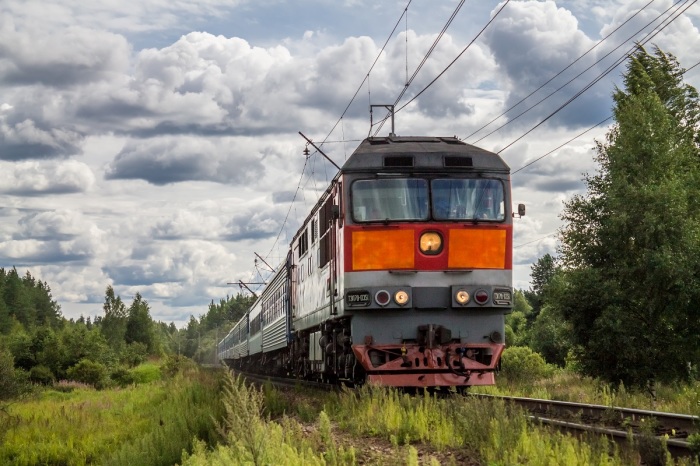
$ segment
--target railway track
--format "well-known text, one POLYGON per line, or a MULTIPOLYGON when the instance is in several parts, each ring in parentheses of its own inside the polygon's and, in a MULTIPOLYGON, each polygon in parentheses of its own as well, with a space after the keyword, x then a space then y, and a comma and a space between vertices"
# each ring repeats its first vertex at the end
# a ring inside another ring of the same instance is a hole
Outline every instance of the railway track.
POLYGON ((574 432, 587 432, 604 435, 619 442, 628 442, 633 439, 637 440, 644 435, 649 436, 651 432, 656 437, 664 440, 670 453, 675 457, 692 455, 688 438, 692 434, 700 432, 700 418, 696 416, 600 405, 516 397, 470 394, 470 396, 505 400, 525 409, 533 420, 563 430, 574 432))
MULTIPOLYGON (((649 437, 650 433, 664 441, 669 452, 675 457, 692 456, 690 445, 687 439, 690 435, 700 432, 700 417, 688 415, 609 406, 517 397, 475 394, 469 394, 470 397, 504 400, 529 412, 532 421, 564 431, 575 433, 590 433, 604 436, 623 444, 638 440, 644 436, 649 437)), ((267 383, 284 388, 303 388, 328 391, 339 388, 337 386, 311 381, 273 377, 244 373, 240 373, 250 382, 260 384, 267 383)))

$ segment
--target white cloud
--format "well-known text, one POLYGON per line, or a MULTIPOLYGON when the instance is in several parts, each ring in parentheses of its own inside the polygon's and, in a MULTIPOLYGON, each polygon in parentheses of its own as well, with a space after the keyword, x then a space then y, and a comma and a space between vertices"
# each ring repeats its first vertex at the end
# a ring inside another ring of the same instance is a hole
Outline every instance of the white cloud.
POLYGON ((37 161, 12 163, 0 161, 0 192, 7 194, 23 196, 35 196, 51 194, 79 193, 90 191, 95 182, 94 174, 86 164, 75 160, 65 161, 37 161))

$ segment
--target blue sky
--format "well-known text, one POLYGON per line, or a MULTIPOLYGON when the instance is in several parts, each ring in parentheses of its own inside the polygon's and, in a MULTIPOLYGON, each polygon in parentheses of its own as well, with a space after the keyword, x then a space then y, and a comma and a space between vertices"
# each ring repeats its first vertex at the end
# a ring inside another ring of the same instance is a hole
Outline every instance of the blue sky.
MULTIPOLYGON (((128 301, 138 292, 150 303, 154 319, 181 324, 205 312, 208 303, 240 291, 226 283, 259 279, 254 252, 276 265, 299 224, 336 171, 319 156, 304 160, 301 132, 318 142, 329 136, 324 149, 339 165, 369 131, 369 104, 393 103, 459 2, 412 0, 407 13, 341 121, 341 117, 409 1, 367 2, 363 0, 331 1, 143 0, 138 3, 105 0, 93 2, 5 0, 0 3, 0 267, 16 267, 48 282, 66 317, 100 315, 107 285, 128 301)), ((515 223, 514 281, 517 288, 528 288, 530 265, 545 253, 554 253, 562 203, 583 190, 582 174, 595 170, 592 147, 608 130, 604 125, 574 138, 611 114, 611 94, 625 68, 620 66, 543 124, 536 125, 592 81, 652 28, 644 26, 674 4, 669 0, 511 1, 496 15, 505 2, 467 0, 398 105, 407 103, 454 60, 492 16, 496 19, 435 84, 395 115, 398 135, 454 135, 501 154, 514 171, 550 152, 544 159, 513 175, 514 202, 527 204, 529 214, 515 223), (596 43, 622 25, 608 40, 596 43)), ((692 5, 652 40, 688 68, 700 61, 699 7, 692 5)), ((700 85, 700 67, 685 75, 689 84, 700 85)))

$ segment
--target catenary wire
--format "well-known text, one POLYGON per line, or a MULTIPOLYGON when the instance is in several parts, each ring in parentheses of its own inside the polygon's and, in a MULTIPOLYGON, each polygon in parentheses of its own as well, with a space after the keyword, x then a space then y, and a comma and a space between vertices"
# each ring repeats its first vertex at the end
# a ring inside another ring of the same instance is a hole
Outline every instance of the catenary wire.
POLYGON ((576 59, 529 94, 497 116, 461 140, 467 140, 481 131, 517 107, 566 71, 603 43, 656 0, 650 0, 647 4, 638 10, 631 16, 612 31, 596 43, 576 59))
POLYGON ((666 23, 641 41, 633 46, 630 51, 623 56, 607 69, 573 96, 557 108, 537 124, 520 136, 497 152, 499 154, 513 145, 539 127, 564 108, 579 97, 586 91, 601 80, 628 58, 639 45, 643 45, 647 43, 669 25, 698 0, 693 0, 683 10, 676 13, 674 17, 669 19, 666 23))
MULTIPOLYGON (((610 51, 565 83, 532 105, 497 128, 471 143, 475 144, 486 138, 512 123, 547 100, 558 92, 566 87, 595 66, 600 63, 611 55, 616 51, 631 41, 636 36, 658 20, 670 10, 673 6, 656 17, 610 51)), ((628 57, 629 51, 615 61, 613 69, 628 57)), ((679 0, 674 7, 682 1, 688 0, 679 0)), ((664 21, 668 19, 667 17, 664 21)))
POLYGON ((469 48, 481 35, 488 27, 499 15, 510 1, 511 0, 506 0, 506 1, 497 12, 487 23, 464 49, 427 85, 412 98, 395 111, 396 114, 403 109, 419 97, 449 70, 452 66, 469 48))
MULTIPOLYGON (((396 99, 393 105, 397 104, 403 96, 426 62, 433 52, 458 13, 464 4, 466 0, 461 0, 455 8, 447 21, 427 52, 425 54, 422 60, 415 70, 410 78, 408 78, 408 55, 406 52, 406 71, 407 79, 402 90, 396 99)), ((391 115, 390 113, 374 125, 379 127, 375 131, 375 137, 391 115)))

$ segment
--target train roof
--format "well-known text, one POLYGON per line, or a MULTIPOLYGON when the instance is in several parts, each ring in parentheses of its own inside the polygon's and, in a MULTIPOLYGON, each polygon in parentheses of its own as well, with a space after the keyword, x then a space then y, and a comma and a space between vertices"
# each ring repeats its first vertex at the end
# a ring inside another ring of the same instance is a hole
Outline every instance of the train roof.
POLYGON ((408 137, 390 136, 388 137, 373 137, 365 139, 347 160, 341 170, 345 172, 406 170, 424 171, 441 170, 468 171, 477 170, 482 171, 509 172, 509 167, 498 154, 480 148, 463 142, 454 137, 420 137, 414 136, 408 137))

